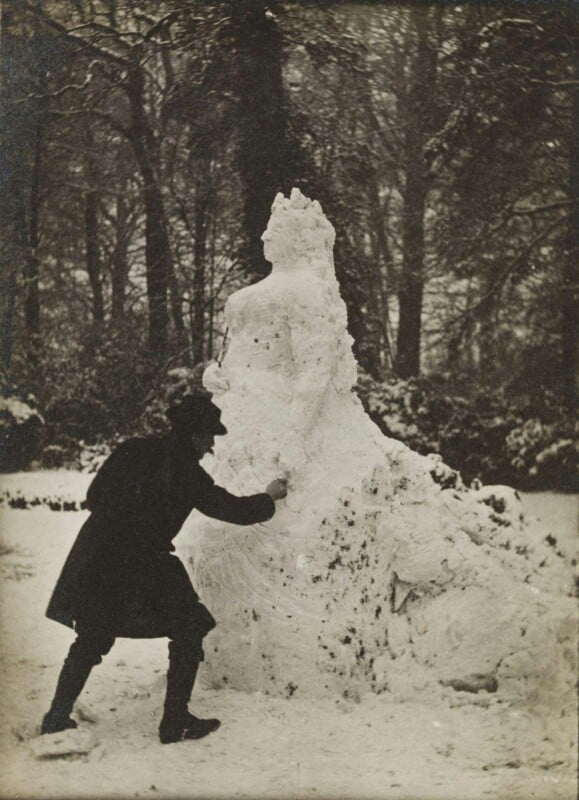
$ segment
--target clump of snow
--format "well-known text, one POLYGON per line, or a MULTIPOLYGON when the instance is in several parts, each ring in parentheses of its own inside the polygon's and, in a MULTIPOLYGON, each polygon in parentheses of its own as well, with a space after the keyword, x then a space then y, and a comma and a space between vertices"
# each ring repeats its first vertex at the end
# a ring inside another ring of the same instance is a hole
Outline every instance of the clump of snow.
POLYGON ((436 453, 429 453, 426 457, 430 460, 431 464, 430 473, 434 481, 439 484, 443 488, 451 488, 464 489, 464 485, 460 473, 444 463, 442 456, 436 453))
POLYGON ((108 443, 103 443, 87 445, 82 439, 79 443, 79 449, 78 464, 80 469, 85 472, 96 473, 110 454, 113 448, 108 443))
POLYGON ((37 410, 32 407, 22 400, 11 396, 0 396, 0 416, 8 417, 17 425, 21 425, 29 420, 34 419, 44 425, 44 420, 37 410))
POLYGON ((352 391, 357 375, 343 302, 335 276, 332 252, 334 232, 319 206, 294 189, 289 200, 278 194, 264 239, 266 257, 273 263, 271 276, 230 296, 225 312, 231 340, 221 366, 211 365, 203 379, 221 410, 229 435, 219 440, 206 466, 218 483, 241 495, 261 490, 272 478, 283 475, 289 480, 289 492, 271 522, 243 529, 193 515, 180 545, 197 589, 220 624, 208 639, 205 673, 210 684, 289 697, 329 695, 358 699, 370 691, 406 700, 446 690, 495 693, 504 699, 562 705, 571 701, 575 674, 574 614, 569 575, 540 532, 527 525, 511 491, 503 487, 477 494, 445 478, 445 468, 379 432, 352 391))

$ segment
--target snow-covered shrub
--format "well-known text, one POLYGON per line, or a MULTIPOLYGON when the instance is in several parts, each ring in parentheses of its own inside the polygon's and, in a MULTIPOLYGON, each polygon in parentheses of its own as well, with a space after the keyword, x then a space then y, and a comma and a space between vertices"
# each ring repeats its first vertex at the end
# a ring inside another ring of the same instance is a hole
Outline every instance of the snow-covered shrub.
POLYGON ((12 471, 24 469, 30 464, 31 460, 37 457, 42 445, 44 422, 43 418, 34 406, 35 400, 31 395, 25 400, 13 395, 0 396, 0 471, 12 471))
POLYGON ((69 460, 68 450, 61 445, 55 444, 51 444, 44 448, 41 455, 41 463, 43 467, 50 469, 65 467, 69 460))
POLYGON ((76 467, 82 471, 92 473, 97 471, 115 447, 115 441, 99 443, 91 445, 85 444, 82 440, 79 444, 79 451, 76 462, 76 467))
MULTIPOLYGON (((451 470, 459 472, 466 483, 470 483, 475 477, 491 483, 501 482, 507 467, 504 445, 506 434, 520 419, 503 406, 497 396, 480 394, 471 400, 449 391, 441 381, 431 378, 414 378, 406 381, 391 379, 379 384, 363 374, 359 379, 357 390, 370 416, 385 434, 401 441, 421 454, 438 453, 451 470)), ((442 482, 451 478, 443 476, 439 466, 435 472, 442 482)))
POLYGON ((563 488, 576 488, 579 465, 579 445, 577 437, 567 436, 570 427, 564 421, 546 423, 537 418, 532 418, 512 430, 507 437, 506 446, 507 452, 514 470, 525 480, 532 485, 563 488))
POLYGON ((360 372, 357 387, 357 391, 369 415, 385 434, 403 442, 413 449, 423 454, 438 451, 438 442, 426 425, 420 425, 425 411, 420 383, 415 380, 406 380, 392 378, 382 383, 378 383, 365 373, 360 372))
POLYGON ((512 473, 505 450, 506 437, 512 428, 521 421, 517 413, 509 408, 499 393, 493 394, 480 392, 471 398, 453 397, 453 410, 449 419, 441 428, 439 433, 440 453, 445 461, 460 471, 466 481, 469 483, 477 477, 485 483, 512 483, 512 473))
POLYGON ((94 329, 81 331, 80 338, 66 355, 57 350, 44 364, 44 375, 47 386, 43 408, 48 430, 48 444, 64 447, 71 461, 77 458, 79 439, 89 443, 110 440, 118 434, 131 435, 146 404, 146 399, 157 383, 161 367, 148 353, 142 336, 134 329, 129 318, 125 325, 95 335, 94 329))
POLYGON ((466 396, 450 387, 440 378, 389 379, 380 384, 362 372, 358 380, 357 391, 369 415, 386 435, 401 441, 421 454, 437 453, 443 460, 433 466, 433 477, 443 484, 453 481, 452 472, 460 473, 465 483, 470 484, 476 479, 489 484, 509 484, 527 489, 544 488, 572 489, 576 484, 579 457, 577 442, 568 413, 561 409, 555 396, 542 396, 540 405, 529 398, 520 399, 508 397, 501 391, 480 390, 466 396))

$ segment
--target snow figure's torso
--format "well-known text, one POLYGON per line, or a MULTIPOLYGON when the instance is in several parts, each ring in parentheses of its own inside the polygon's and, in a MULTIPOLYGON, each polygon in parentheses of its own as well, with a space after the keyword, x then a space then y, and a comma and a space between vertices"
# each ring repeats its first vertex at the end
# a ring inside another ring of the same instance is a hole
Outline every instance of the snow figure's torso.
MULTIPOLYGON (((351 349, 351 340, 346 330, 345 308, 335 286, 302 270, 291 274, 273 274, 259 283, 238 292, 229 299, 226 312, 231 341, 223 363, 222 373, 229 383, 229 390, 216 398, 230 424, 230 434, 223 444, 223 457, 215 459, 215 475, 226 477, 228 463, 232 470, 227 477, 237 482, 244 479, 265 481, 285 467, 292 470, 292 480, 302 484, 318 471, 327 472, 328 462, 320 457, 320 446, 328 454, 348 453, 348 459, 339 458, 325 480, 332 482, 339 481, 343 470, 349 478, 352 458, 356 453, 367 462, 367 441, 361 446, 352 428, 351 412, 356 408, 363 411, 352 391, 356 378, 356 368, 351 349), (241 462, 234 462, 234 454, 240 444, 244 448, 241 462)), ((358 421, 371 431, 372 427, 364 414, 358 421)))
POLYGON ((221 368, 209 368, 205 381, 221 411, 229 435, 217 439, 214 456, 204 465, 219 484, 240 495, 260 491, 275 477, 288 476, 289 491, 269 523, 243 528, 193 516, 182 536, 180 551, 191 570, 195 587, 219 623, 209 638, 206 671, 213 685, 288 695, 326 692, 348 695, 389 689, 402 697, 427 686, 480 680, 492 688, 499 678, 498 670, 544 635, 560 636, 567 621, 561 599, 547 625, 546 600, 528 585, 530 577, 540 583, 539 552, 533 564, 510 549, 518 519, 509 532, 509 548, 500 543, 507 537, 502 526, 491 522, 491 510, 468 492, 443 491, 431 478, 434 463, 379 433, 351 389, 357 377, 344 306, 334 273, 328 224, 318 207, 295 194, 275 211, 268 229, 275 268, 270 277, 233 295, 225 308, 230 340, 221 368), (295 219, 304 227, 294 264, 276 270, 276 262, 293 244, 282 237, 297 237, 295 219), (284 213, 295 224, 284 224, 284 213))

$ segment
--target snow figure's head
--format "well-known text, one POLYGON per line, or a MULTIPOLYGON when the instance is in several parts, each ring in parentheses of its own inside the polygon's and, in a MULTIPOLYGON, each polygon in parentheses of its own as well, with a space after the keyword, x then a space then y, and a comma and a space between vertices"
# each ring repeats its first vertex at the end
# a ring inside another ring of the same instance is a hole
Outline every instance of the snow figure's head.
POLYGON ((322 272, 333 266, 332 253, 335 237, 334 228, 324 215, 321 207, 318 201, 312 201, 301 193, 299 189, 293 188, 288 199, 281 193, 277 194, 272 206, 272 213, 266 230, 262 236, 265 258, 272 263, 273 271, 286 271, 307 268, 322 272))

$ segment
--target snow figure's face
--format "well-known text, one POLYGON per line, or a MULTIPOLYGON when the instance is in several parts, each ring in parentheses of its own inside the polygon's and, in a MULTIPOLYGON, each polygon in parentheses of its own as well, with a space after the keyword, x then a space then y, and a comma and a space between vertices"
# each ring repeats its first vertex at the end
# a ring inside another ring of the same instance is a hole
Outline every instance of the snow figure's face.
POLYGON ((318 203, 312 202, 294 190, 291 199, 287 200, 280 194, 276 199, 267 228, 262 237, 265 258, 272 263, 275 271, 286 271, 307 267, 326 266, 331 257, 335 236, 334 228, 325 217, 318 203))

